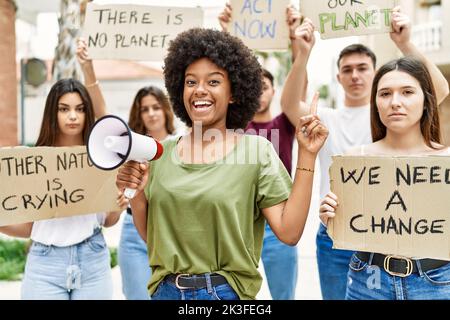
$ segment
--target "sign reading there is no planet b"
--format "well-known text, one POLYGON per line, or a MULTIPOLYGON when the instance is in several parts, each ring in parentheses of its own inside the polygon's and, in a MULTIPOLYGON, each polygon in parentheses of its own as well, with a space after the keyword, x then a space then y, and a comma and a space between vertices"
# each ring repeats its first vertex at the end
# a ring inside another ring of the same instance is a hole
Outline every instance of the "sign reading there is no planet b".
POLYGON ((311 19, 313 22, 322 39, 372 34, 379 33, 386 33, 391 31, 391 17, 392 9, 397 6, 399 0, 302 0, 300 9, 303 15, 311 19))
POLYGON ((86 13, 85 23, 83 29, 83 37, 87 40, 90 56, 95 59, 151 60, 158 61, 163 59, 170 41, 172 40, 181 32, 194 27, 203 27, 203 10, 199 8, 161 7, 137 5, 96 5, 88 2, 86 13))

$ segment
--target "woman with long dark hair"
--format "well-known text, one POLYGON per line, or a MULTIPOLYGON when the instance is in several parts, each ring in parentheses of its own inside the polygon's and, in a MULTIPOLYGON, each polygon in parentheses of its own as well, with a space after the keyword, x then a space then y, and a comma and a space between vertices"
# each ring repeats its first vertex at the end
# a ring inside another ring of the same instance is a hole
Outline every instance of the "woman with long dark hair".
MULTIPOLYGON (((441 144, 441 139, 438 110, 435 90, 428 70, 421 61, 410 58, 402 58, 383 65, 376 74, 373 82, 371 96, 371 127, 373 143, 352 150, 347 154, 354 155, 412 156, 423 155, 450 155, 450 149, 441 144)), ((378 253, 356 252, 351 258, 348 276, 346 299, 387 299, 391 300, 418 299, 450 299, 450 261, 412 257, 400 257, 378 253), (373 281, 375 273, 380 275, 377 279, 377 286, 369 286, 373 281)), ((330 192, 322 202, 320 209, 320 215, 322 222, 326 225, 329 219, 335 217, 335 210, 338 205, 338 200, 336 194, 330 192)))
MULTIPOLYGON (((31 237, 32 243, 27 258, 21 293, 22 299, 63 300, 112 299, 112 280, 110 266, 110 255, 101 230, 103 226, 108 227, 113 225, 118 221, 120 212, 96 213, 36 221, 28 223, 2 227, 0 231, 12 236, 31 237)), ((78 81, 71 79, 61 79, 53 85, 47 97, 42 123, 36 146, 63 147, 85 145, 91 128, 94 122, 94 113, 90 97, 85 87, 78 81)))

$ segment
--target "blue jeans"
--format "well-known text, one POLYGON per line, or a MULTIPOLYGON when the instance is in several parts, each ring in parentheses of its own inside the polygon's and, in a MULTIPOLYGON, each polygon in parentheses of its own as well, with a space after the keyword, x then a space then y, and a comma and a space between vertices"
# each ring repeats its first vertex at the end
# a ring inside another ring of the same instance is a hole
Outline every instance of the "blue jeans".
MULTIPOLYGON (((229 284, 223 284, 216 286, 209 286, 205 288, 199 289, 179 289, 171 282, 165 280, 161 281, 153 295, 151 297, 152 300, 239 300, 239 297, 229 284)), ((204 275, 208 277, 209 273, 204 275)))
POLYGON ((268 285, 273 300, 291 300, 295 299, 295 294, 297 281, 298 265, 297 247, 287 245, 281 242, 275 235, 268 224, 266 224, 261 258, 263 263, 268 285))
POLYGON ((390 275, 382 268, 362 261, 355 255, 353 255, 349 265, 348 280, 348 284, 346 296, 346 300, 435 300, 450 299, 450 262, 442 267, 424 272, 419 267, 419 273, 414 273, 404 278, 390 275))
POLYGON ((349 267, 349 261, 354 251, 332 249, 332 240, 328 235, 324 226, 321 223, 316 238, 316 252, 317 260, 322 296, 324 300, 344 300, 347 286, 347 275, 349 267))
POLYGON ((147 252, 147 246, 140 236, 133 222, 133 217, 129 214, 125 214, 124 221, 123 221, 119 245, 118 252, 118 261, 120 268, 122 279, 122 290, 127 300, 146 300, 150 299, 147 287, 151 274, 151 269, 149 266, 149 260, 147 252))
POLYGON ((110 265, 110 254, 102 233, 98 232, 92 236, 77 244, 65 247, 52 246, 33 241, 27 258, 21 292, 21 298, 27 300, 112 300, 113 286, 110 265))

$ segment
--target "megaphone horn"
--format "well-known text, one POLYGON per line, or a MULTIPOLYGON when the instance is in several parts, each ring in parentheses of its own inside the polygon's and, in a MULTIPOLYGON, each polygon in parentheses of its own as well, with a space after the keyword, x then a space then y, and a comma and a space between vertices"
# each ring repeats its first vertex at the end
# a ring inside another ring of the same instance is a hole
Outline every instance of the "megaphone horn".
MULTIPOLYGON (((87 145, 87 151, 90 161, 98 168, 104 170, 112 170, 118 167, 128 160, 132 160, 140 162, 150 161, 158 159, 163 154, 163 147, 158 141, 149 136, 138 134, 130 130, 130 129, 124 120, 114 115, 107 115, 97 120, 94 124, 89 135, 87 145)), ((124 194, 129 199, 133 198, 136 191, 135 189, 126 188, 124 194)))

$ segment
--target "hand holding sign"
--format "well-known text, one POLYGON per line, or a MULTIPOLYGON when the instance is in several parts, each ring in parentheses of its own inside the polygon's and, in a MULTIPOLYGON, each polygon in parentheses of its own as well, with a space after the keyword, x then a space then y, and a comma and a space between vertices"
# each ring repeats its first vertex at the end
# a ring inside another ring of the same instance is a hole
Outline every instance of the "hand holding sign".
POLYGON ((87 47, 88 48, 86 40, 83 38, 79 38, 77 41, 77 52, 76 50, 77 59, 80 65, 83 67, 87 64, 90 63, 92 63, 92 60, 89 55, 88 51, 87 47))
POLYGON ((320 119, 317 115, 317 105, 320 93, 316 92, 311 103, 311 114, 300 118, 296 130, 296 134, 299 147, 302 151, 307 152, 314 154, 318 153, 318 152, 323 145, 328 135, 328 130, 320 121, 320 119))
POLYGON ((401 12, 400 6, 398 6, 393 9, 392 14, 392 30, 393 30, 390 34, 391 38, 395 44, 399 47, 406 44, 410 41, 411 31, 411 22, 408 16, 401 12))
POLYGON ((291 5, 286 8, 286 20, 289 30, 289 35, 291 40, 296 40, 295 32, 298 27, 300 26, 301 20, 301 16, 299 11, 292 5, 291 5))
POLYGON ((300 26, 296 28, 295 33, 295 38, 299 40, 300 50, 302 54, 309 54, 313 47, 315 43, 314 26, 312 22, 309 18, 305 18, 303 22, 300 26))
POLYGON ((334 218, 336 209, 338 206, 338 198, 334 193, 330 191, 321 202, 321 204, 319 210, 319 217, 324 225, 327 226, 328 222, 328 220, 334 218))
POLYGON ((222 29, 222 31, 228 31, 228 24, 230 23, 232 16, 232 8, 230 4, 228 3, 226 3, 225 7, 221 13, 219 14, 218 19, 222 29))

